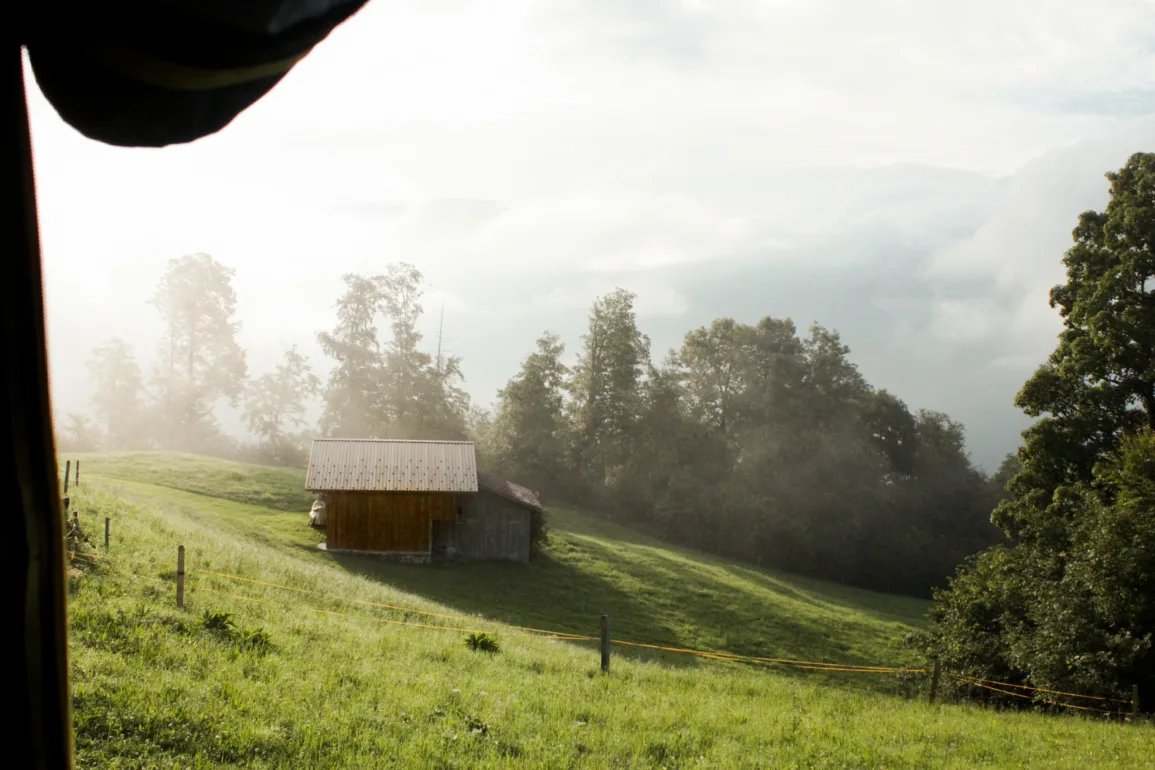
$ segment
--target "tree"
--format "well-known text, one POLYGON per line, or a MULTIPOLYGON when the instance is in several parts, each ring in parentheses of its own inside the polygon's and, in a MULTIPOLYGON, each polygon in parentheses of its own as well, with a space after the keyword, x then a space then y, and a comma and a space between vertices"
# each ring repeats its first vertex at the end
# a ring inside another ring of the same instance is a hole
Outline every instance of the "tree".
MULTIPOLYGON (((900 587, 909 592, 915 586, 921 586, 924 593, 931 586, 941 584, 965 558, 994 544, 999 538, 999 532, 990 522, 990 512, 998 500, 990 493, 991 483, 982 472, 973 466, 966 450, 964 427, 944 413, 923 409, 915 417, 908 473, 894 479, 890 489, 888 533, 874 543, 878 554, 886 554, 886 538, 905 537, 910 553, 906 573, 910 580, 900 587)), ((898 581, 886 581, 888 586, 899 585, 898 581)))
POLYGON ((84 452, 90 452, 97 451, 100 447, 100 440, 99 431, 87 415, 75 413, 70 413, 63 431, 64 435, 60 448, 65 451, 84 452))
POLYGON ((1065 324, 1057 348, 1020 391, 1015 404, 1039 420, 1024 433, 1023 470, 1012 483, 1017 494, 998 509, 997 522, 1013 536, 1025 538, 1060 537, 1068 514, 1062 489, 1089 478, 1095 465, 1115 450, 1122 436, 1143 426, 1155 427, 1155 203, 1150 196, 1155 180, 1155 154, 1134 154, 1119 172, 1109 174, 1111 198, 1104 213, 1085 211, 1073 233, 1075 243, 1064 258, 1068 280, 1051 291, 1051 307, 1058 308, 1065 324))
POLYGON ((574 368, 570 387, 572 398, 574 434, 573 454, 578 475, 594 489, 611 489, 618 483, 628 450, 631 429, 637 417, 640 397, 639 385, 649 360, 649 339, 638 330, 633 305, 636 295, 623 289, 617 289, 595 301, 589 315, 589 329, 583 337, 583 352, 574 368))
POLYGON ((1007 499, 1010 495, 1008 488, 1010 481, 1022 471, 1022 463, 1016 454, 1007 454, 1004 458, 995 472, 990 478, 991 493, 996 505, 1007 499))
POLYGON ((494 460, 498 467, 513 478, 524 479, 530 486, 564 492, 574 491, 568 482, 565 461, 566 424, 564 410, 564 389, 569 369, 560 361, 565 349, 557 335, 546 332, 536 341, 536 350, 523 361, 520 370, 498 394, 498 404, 492 432, 494 460))
POLYGON ((139 447, 145 442, 141 423, 143 386, 141 371, 130 346, 123 339, 113 338, 93 350, 88 366, 95 387, 92 402, 98 420, 102 422, 108 449, 121 450, 139 447))
POLYGON ((686 334, 677 357, 677 364, 684 369, 684 380, 690 407, 696 419, 726 434, 732 431, 746 383, 748 356, 747 348, 751 341, 752 330, 728 318, 716 319, 710 326, 696 329, 686 334))
POLYGON ((242 393, 246 375, 245 355, 236 339, 241 323, 235 320, 236 296, 231 283, 235 273, 206 254, 197 254, 170 260, 151 301, 160 314, 165 328, 160 344, 156 380, 162 440, 168 447, 204 451, 218 432, 212 410, 223 397, 235 406, 242 393))
POLYGON ((423 335, 416 329, 423 310, 420 303, 422 275, 413 265, 401 263, 389 266, 387 274, 378 278, 381 291, 382 308, 390 322, 391 337, 384 348, 382 394, 386 422, 394 434, 415 438, 420 436, 429 421, 429 379, 432 357, 418 348, 423 335))
POLYGON ((376 319, 382 305, 380 281, 355 274, 347 274, 342 277, 347 289, 337 303, 338 322, 333 332, 321 332, 317 334, 321 349, 338 363, 331 373, 325 392, 325 405, 322 421, 322 430, 327 436, 362 437, 382 436, 384 428, 380 419, 381 389, 380 385, 381 349, 377 334, 376 319))
POLYGON ((389 265, 387 273, 379 278, 383 310, 390 323, 391 337, 384 349, 382 391, 384 415, 392 436, 413 438, 462 439, 466 434, 466 417, 469 405, 468 397, 458 383, 463 379, 458 357, 441 357, 436 361, 419 347, 423 337, 417 326, 423 311, 421 303, 423 276, 414 266, 404 263, 389 265))
POLYGON ((325 354, 337 360, 326 389, 322 429, 329 436, 344 436, 443 439, 461 439, 466 436, 469 399, 460 384, 462 377, 459 357, 445 357, 436 361, 419 347, 423 337, 417 327, 421 316, 422 274, 410 264, 398 263, 390 265, 385 274, 370 277, 351 274, 344 276, 346 291, 338 302, 338 324, 332 333, 320 332, 317 337, 325 354), (390 336, 383 344, 379 341, 377 322, 380 315, 389 320, 390 336))
POLYGON ((1056 349, 1021 389, 1015 402, 1038 421, 1026 430, 1018 456, 1023 466, 1007 485, 1011 496, 998 507, 994 517, 1011 542, 983 554, 958 573, 948 591, 940 592, 933 614, 937 626, 928 647, 956 670, 1052 689, 1090 688, 1105 693, 1139 680, 1151 681, 1152 657, 1141 641, 1155 636, 1155 619, 1144 602, 1128 603, 1127 597, 1151 588, 1143 576, 1149 557, 1141 540, 1152 532, 1137 502, 1155 500, 1148 492, 1155 475, 1148 432, 1155 420, 1155 154, 1135 154, 1117 173, 1109 173, 1111 198, 1105 211, 1082 213, 1065 259, 1067 282, 1051 291, 1051 305, 1058 308, 1065 324, 1056 349), (1118 549, 1115 554, 1097 550, 1107 544, 1118 549))
POLYGON ((730 459, 726 438, 714 420, 696 418, 685 383, 685 371, 676 352, 672 351, 661 366, 650 365, 641 389, 640 406, 622 482, 616 491, 615 502, 639 521, 653 524, 664 537, 721 550, 720 517, 712 504, 730 469, 730 459))
POLYGON ((837 332, 815 325, 802 340, 791 320, 766 317, 751 326, 724 318, 690 332, 659 367, 649 363, 649 342, 636 327, 631 294, 619 290, 594 302, 579 361, 568 378, 560 339, 547 333, 500 393, 494 421, 471 432, 482 437, 485 453, 504 472, 544 491, 607 512, 667 539, 727 556, 872 588, 925 596, 968 555, 991 544, 998 536, 988 519, 994 500, 987 478, 970 464, 962 425, 939 412, 921 409, 915 416, 897 396, 871 388, 856 368, 837 332))
POLYGON ((288 350, 274 372, 265 374, 250 384, 245 397, 244 419, 249 428, 259 439, 264 457, 274 464, 291 464, 303 459, 303 448, 299 436, 292 433, 291 428, 306 425, 305 415, 308 400, 319 392, 320 381, 312 371, 306 358, 293 346, 288 350))
POLYGON ((760 430, 768 426, 780 426, 806 419, 804 413, 805 378, 808 366, 804 347, 792 319, 778 319, 767 316, 760 320, 750 329, 743 363, 745 387, 740 400, 739 413, 745 430, 760 430))
POLYGON ((877 390, 870 393, 863 406, 862 418, 873 442, 888 459, 890 472, 900 477, 911 475, 915 470, 915 459, 918 443, 918 427, 915 418, 902 400, 885 390, 877 390))
POLYGON ((859 410, 869 394, 869 387, 857 368, 848 358, 849 348, 843 344, 839 334, 818 324, 813 324, 807 339, 803 341, 806 364, 806 372, 803 382, 809 417, 815 427, 833 424, 859 410))
POLYGON ((475 444, 478 466, 484 468, 498 468, 497 457, 494 410, 471 402, 465 417, 466 434, 475 444))

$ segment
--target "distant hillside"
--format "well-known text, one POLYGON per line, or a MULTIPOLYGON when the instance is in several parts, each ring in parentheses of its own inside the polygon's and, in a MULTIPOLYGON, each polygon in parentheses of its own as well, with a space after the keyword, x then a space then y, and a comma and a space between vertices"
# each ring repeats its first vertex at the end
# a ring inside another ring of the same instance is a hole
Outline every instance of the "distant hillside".
POLYGON ((93 474, 169 487, 243 503, 262 506, 279 510, 308 512, 315 498, 304 490, 305 471, 253 465, 190 454, 149 452, 68 455, 71 460, 81 459, 82 476, 93 474))

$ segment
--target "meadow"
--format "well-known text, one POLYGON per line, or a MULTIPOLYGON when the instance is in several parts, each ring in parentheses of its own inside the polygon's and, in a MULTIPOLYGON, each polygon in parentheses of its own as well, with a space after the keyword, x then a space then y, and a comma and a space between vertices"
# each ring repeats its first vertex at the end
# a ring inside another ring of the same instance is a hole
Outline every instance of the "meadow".
POLYGON ((616 644, 610 674, 601 674, 596 643, 557 635, 597 635, 600 615, 609 614, 614 638, 663 646, 864 666, 918 667, 902 638, 922 625, 927 604, 753 568, 663 544, 605 520, 569 510, 550 510, 550 541, 530 564, 397 565, 362 557, 333 557, 315 548, 324 536, 305 525, 312 497, 303 491, 303 473, 181 454, 83 455, 82 485, 69 491, 88 538, 70 567, 70 632, 78 765, 95 768, 294 767, 653 767, 784 768, 1143 767, 1155 743, 1153 728, 1069 715, 993 711, 973 704, 926 704, 924 673, 854 673, 739 663, 616 644), (187 547, 185 608, 174 606, 177 545, 187 547), (497 641, 497 652, 473 650, 465 642, 477 630, 497 641), (101 540, 107 516, 112 537, 107 556, 101 540), (553 638, 515 627, 555 630, 553 638))

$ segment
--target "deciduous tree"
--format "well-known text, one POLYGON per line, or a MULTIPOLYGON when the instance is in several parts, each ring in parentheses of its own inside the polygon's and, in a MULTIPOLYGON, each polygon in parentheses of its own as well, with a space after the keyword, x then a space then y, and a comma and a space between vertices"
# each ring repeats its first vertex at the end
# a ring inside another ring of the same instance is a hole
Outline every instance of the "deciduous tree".
POLYGON ((564 409, 564 389, 569 369, 560 361, 565 348, 556 335, 547 332, 536 341, 536 350, 522 362, 521 369, 498 394, 498 405, 491 435, 495 463, 510 475, 535 488, 546 487, 557 493, 574 492, 566 477, 565 454, 567 431, 564 409))
POLYGON ((141 371, 131 347, 123 339, 113 338, 93 350, 88 366, 94 388, 92 403, 97 418, 103 425, 107 448, 113 450, 124 450, 144 446, 146 439, 142 423, 142 415, 144 391, 141 371))
POLYGON ((294 464, 303 458, 302 437, 292 430, 306 425, 305 415, 309 400, 319 392, 320 382, 305 358, 294 346, 285 352, 283 359, 273 372, 265 374, 248 385, 245 398, 244 419, 249 428, 259 438, 262 452, 270 463, 283 465, 294 464))
POLYGON ((1081 214, 1065 259, 1067 282, 1052 289, 1051 304, 1060 310, 1064 326, 1056 349, 1021 389, 1016 403, 1038 421, 1024 432, 1025 442, 1018 455, 1023 467, 1009 482, 1010 497, 997 508, 995 519, 1011 539, 1010 545, 983 554, 955 577, 950 590, 940 593, 933 613, 937 626, 930 649, 957 670, 1032 686, 1116 694, 1127 684, 1155 685, 1155 661, 1148 646, 1155 633, 1155 614, 1140 594, 1151 592, 1149 540, 1155 470, 1150 432, 1155 416, 1155 154, 1135 154, 1117 173, 1110 173, 1111 197, 1105 211, 1081 214))
POLYGON ((171 448, 205 451, 218 432, 212 410, 223 397, 234 405, 242 394, 246 375, 245 355, 236 338, 241 324, 235 318, 237 297, 231 283, 235 273, 206 254, 196 254, 170 260, 151 302, 158 310, 164 326, 155 373, 161 441, 171 448))

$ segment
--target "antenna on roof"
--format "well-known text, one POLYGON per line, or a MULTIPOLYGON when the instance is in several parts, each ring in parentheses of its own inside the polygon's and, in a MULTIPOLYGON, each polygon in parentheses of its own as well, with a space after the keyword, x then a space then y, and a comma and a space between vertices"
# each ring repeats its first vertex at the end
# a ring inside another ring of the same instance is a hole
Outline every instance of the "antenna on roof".
POLYGON ((441 306, 438 335, 438 340, 436 360, 436 370, 439 377, 442 373, 442 346, 443 332, 444 310, 444 297, 443 297, 441 306))

